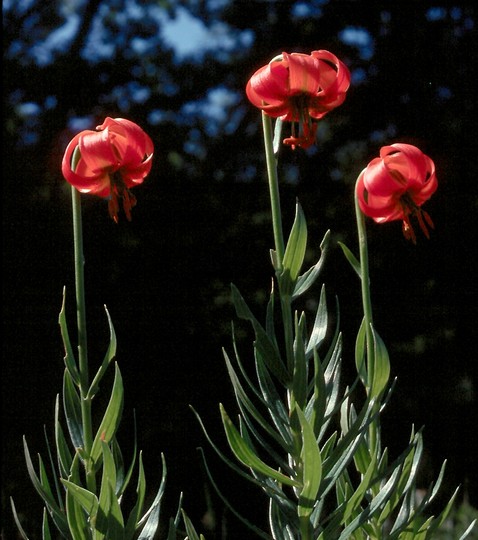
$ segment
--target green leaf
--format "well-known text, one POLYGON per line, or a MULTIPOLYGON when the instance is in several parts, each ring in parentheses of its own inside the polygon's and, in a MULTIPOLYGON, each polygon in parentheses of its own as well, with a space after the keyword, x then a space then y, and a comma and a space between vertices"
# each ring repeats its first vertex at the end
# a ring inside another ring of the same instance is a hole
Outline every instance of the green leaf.
POLYGON ((192 522, 184 510, 182 510, 182 514, 185 527, 187 535, 188 535, 188 540, 201 540, 199 539, 204 537, 202 536, 200 537, 196 531, 194 527, 192 522))
POLYGON ((306 349, 306 356, 308 357, 312 356, 314 350, 320 347, 326 336, 328 328, 328 315, 325 291, 325 287, 322 286, 319 302, 314 323, 306 349))
POLYGON ((160 522, 160 517, 161 503, 166 487, 167 471, 165 458, 163 454, 161 455, 163 470, 161 482, 156 496, 152 504, 149 509, 141 519, 138 525, 140 526, 144 526, 137 540, 152 540, 158 529, 160 522))
POLYGON ((390 374, 390 362, 387 349, 383 341, 372 326, 373 339, 374 341, 374 369, 371 393, 372 396, 378 396, 385 388, 388 382, 390 374))
POLYGON ((80 397, 76 388, 73 380, 69 371, 65 369, 63 381, 63 402, 65 417, 72 443, 75 448, 84 448, 80 397))
POLYGON ((115 332, 112 321, 106 306, 105 305, 105 309, 108 321, 110 336, 109 345, 102 364, 99 369, 94 378, 88 391, 88 398, 93 398, 97 392, 99 387, 100 382, 106 372, 109 365, 116 355, 117 341, 115 332))
POLYGON ((107 537, 114 538, 120 540, 124 537, 124 525, 123 518, 115 491, 116 483, 116 465, 111 451, 108 444, 103 441, 102 442, 103 469, 99 501, 98 517, 96 523, 96 535, 95 540, 102 540, 107 537))
POLYGON ((81 506, 84 509, 88 516, 92 517, 96 516, 98 509, 99 502, 95 494, 69 480, 62 479, 62 484, 66 487, 73 497, 81 506))
POLYGON ((320 245, 321 251, 321 256, 318 262, 297 279, 292 295, 293 300, 305 293, 315 282, 320 274, 325 263, 329 243, 331 234, 329 229, 325 235, 320 245))
POLYGON ((366 386, 368 378, 367 376, 366 357, 366 327, 365 318, 363 318, 362 322, 357 335, 355 346, 355 360, 357 372, 361 381, 364 386, 366 386))
POLYGON ((46 508, 44 508, 43 512, 42 533, 42 540, 52 540, 52 538, 49 526, 48 520, 48 516, 46 508))
POLYGON ((283 121, 280 117, 275 120, 274 128, 273 147, 273 149, 274 155, 277 156, 281 147, 282 141, 282 133, 283 121))
POLYGON ((299 500, 298 513, 299 517, 309 517, 315 505, 315 504, 322 477, 322 460, 320 451, 312 427, 309 423, 300 407, 296 406, 295 409, 298 415, 301 427, 302 441, 301 459, 303 470, 302 476, 303 478, 303 486, 300 492, 299 500))
MULTIPOLYGON (((89 525, 89 516, 74 494, 73 490, 67 489, 66 496, 66 510, 69 530, 69 534, 65 538, 71 538, 74 540, 91 540, 91 529, 89 525)), ((77 484, 70 482, 73 487, 80 488, 77 484)), ((69 481, 62 480, 63 483, 69 481)))
MULTIPOLYGON (((25 436, 23 439, 25 458, 30 479, 34 487, 39 494, 41 496, 52 515, 55 520, 55 523, 61 532, 64 533, 68 530, 68 526, 64 516, 64 514, 53 496, 49 487, 46 488, 39 479, 35 471, 31 458, 25 436)), ((44 473, 44 467, 40 456, 38 456, 42 472, 42 476, 44 473)))
POLYGON ((305 330, 305 316, 301 317, 299 322, 296 315, 295 320, 295 338, 293 346, 294 358, 294 363, 292 387, 295 399, 298 405, 301 409, 305 408, 307 398, 308 380, 308 373, 304 342, 305 330))
POLYGON ((57 395, 55 403, 55 441, 57 452, 59 469, 62 477, 67 478, 72 462, 72 457, 62 429, 59 417, 59 411, 60 407, 59 402, 59 395, 57 395))
POLYGON ((100 457, 102 454, 102 441, 109 443, 114 436, 120 423, 123 407, 123 384, 121 374, 117 363, 115 366, 115 376, 111 396, 103 418, 97 432, 92 446, 91 457, 97 470, 101 462, 100 457))
POLYGON ((339 246, 341 247, 344 254, 350 264, 357 274, 360 279, 361 279, 361 267, 359 262, 357 259, 346 245, 341 242, 338 242, 339 246))
POLYGON ((19 519, 13 499, 14 498, 10 497, 10 502, 13 515, 15 523, 21 536, 23 540, 29 540, 27 535, 22 526, 19 519))
POLYGON ((317 352, 314 348, 314 358, 313 395, 309 402, 305 411, 306 417, 310 420, 316 439, 319 439, 319 436, 323 423, 326 407, 325 381, 323 369, 317 352))
POLYGON ((80 377, 76 363, 75 356, 72 348, 67 326, 66 315, 65 311, 66 297, 66 290, 64 287, 63 292, 63 297, 61 310, 59 316, 59 320, 60 330, 65 350, 65 355, 64 359, 65 365, 69 372, 71 376, 73 381, 76 385, 80 385, 80 377))
POLYGON ((296 205, 296 213, 294 221, 286 247, 283 262, 283 269, 279 279, 281 294, 291 296, 295 286, 300 270, 302 266, 305 254, 307 241, 307 227, 305 217, 299 202, 296 205))
MULTIPOLYGON (((275 440, 284 448, 287 446, 279 435, 274 431, 269 422, 265 420, 263 416, 259 412, 253 402, 248 396, 241 383, 225 350, 223 352, 229 376, 233 386, 237 402, 244 416, 246 416, 246 411, 248 411, 260 426, 275 440)), ((254 390, 257 397, 266 407, 267 405, 258 392, 252 385, 252 382, 246 377, 246 381, 249 385, 254 390)), ((243 374, 245 376, 244 371, 243 374)))
POLYGON ((128 518, 125 530, 125 538, 128 540, 133 539, 137 524, 139 522, 144 503, 146 490, 146 481, 142 459, 142 451, 139 455, 138 472, 138 480, 136 490, 137 497, 136 502, 128 518))
POLYGON ((238 317, 250 321, 254 329, 256 339, 254 344, 272 374, 286 387, 290 378, 287 370, 281 358, 276 345, 270 338, 262 326, 253 315, 246 303, 235 286, 231 284, 232 298, 236 311, 238 317))
POLYGON ((291 486, 300 487, 300 483, 288 477, 264 463, 251 449, 242 438, 239 432, 235 427, 225 411, 224 407, 220 404, 221 415, 228 442, 231 449, 239 461, 248 467, 259 473, 271 478, 283 484, 291 486))
POLYGON ((368 489, 373 478, 376 473, 377 455, 378 454, 374 453, 371 460, 365 475, 363 475, 359 485, 353 494, 347 497, 346 504, 344 511, 344 523, 348 523, 351 516, 355 514, 368 489))

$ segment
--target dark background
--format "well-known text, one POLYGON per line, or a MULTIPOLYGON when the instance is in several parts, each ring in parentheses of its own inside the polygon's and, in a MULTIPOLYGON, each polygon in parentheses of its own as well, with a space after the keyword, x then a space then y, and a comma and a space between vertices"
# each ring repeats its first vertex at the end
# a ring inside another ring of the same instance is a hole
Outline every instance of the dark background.
MULTIPOLYGON (((118 439, 129 450, 133 435, 132 410, 136 410, 139 448, 143 449, 150 499, 160 483, 160 452, 168 462, 168 484, 163 512, 164 520, 175 513, 180 491, 185 491, 184 506, 199 528, 210 490, 213 511, 231 539, 242 530, 207 483, 197 448, 203 446, 222 491, 248 518, 265 521, 264 498, 221 466, 188 406, 193 404, 220 447, 224 445, 217 404, 221 401, 232 414, 236 409, 220 348, 231 350, 230 322, 236 318, 229 300, 229 283, 236 284, 260 320, 263 316, 272 272, 268 254, 273 243, 259 113, 248 104, 243 88, 253 72, 280 52, 308 52, 321 48, 335 52, 350 68, 354 81, 344 104, 321 121, 317 145, 309 151, 281 151, 281 192, 285 229, 291 226, 296 196, 303 205, 309 228, 308 264, 315 262, 325 230, 332 229, 332 249, 323 278, 330 294, 339 296, 344 337, 344 379, 353 381, 353 346, 360 319, 359 284, 336 244, 339 239, 357 252, 352 190, 357 176, 384 143, 405 142, 417 145, 435 161, 440 188, 426 206, 436 226, 428 241, 419 233, 416 247, 402 238, 399 222, 380 226, 368 221, 372 292, 376 327, 388 347, 397 386, 383 419, 384 442, 395 453, 406 446, 412 425, 424 428, 423 486, 435 479, 445 458, 448 462, 440 503, 462 484, 461 496, 478 506, 477 453, 477 221, 478 201, 476 117, 477 40, 475 3, 468 1, 323 1, 125 2, 119 1, 3 2, 4 49, 3 214, 2 527, 5 539, 15 538, 9 502, 12 495, 32 537, 40 531, 41 503, 27 476, 21 441, 25 434, 32 454, 46 456, 44 429, 52 435, 55 396, 62 391, 63 353, 57 319, 66 285, 70 330, 74 337, 74 287, 70 191, 60 172, 61 157, 69 139, 80 129, 93 128, 107 116, 124 116, 142 125, 156 143, 152 174, 134 192, 138 200, 131 224, 122 216, 117 226, 108 218, 106 202, 94 197, 82 196, 85 245, 89 356, 92 367, 101 363, 108 341, 105 303, 114 322, 119 344, 117 357, 125 383, 125 413, 118 439), (202 43, 193 56, 179 57, 160 34, 173 21, 179 7, 187 10, 209 29, 224 29, 222 41, 202 43), (47 55, 49 41, 71 13, 78 15, 76 31, 47 55), (154 6, 170 18, 161 24, 149 12, 154 6), (222 119, 215 110, 217 96, 234 96, 228 103, 219 100, 222 119), (74 118, 89 120, 75 130, 74 118), (232 93, 209 93, 216 86, 232 93)), ((247 327, 238 323, 243 359, 250 358, 251 337, 247 327)), ((105 380, 97 407, 108 397, 109 387, 105 380)), ((318 299, 319 287, 310 292, 310 301, 318 299)))

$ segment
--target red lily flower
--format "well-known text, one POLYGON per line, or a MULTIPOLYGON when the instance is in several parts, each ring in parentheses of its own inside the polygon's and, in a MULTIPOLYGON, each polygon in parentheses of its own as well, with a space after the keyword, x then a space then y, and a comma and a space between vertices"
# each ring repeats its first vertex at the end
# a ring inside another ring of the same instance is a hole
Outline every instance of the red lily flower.
POLYGON ((136 203, 136 198, 128 190, 136 185, 141 184, 151 169, 154 146, 149 136, 135 123, 123 118, 114 119, 107 117, 102 125, 96 127, 97 131, 85 130, 77 134, 70 142, 65 151, 62 162, 62 173, 66 180, 82 193, 89 193, 109 199, 109 212, 114 221, 118 223, 118 213, 119 209, 118 198, 123 199, 123 208, 128 220, 131 220, 131 209, 136 203))
POLYGON ((330 52, 318 49, 309 55, 300 53, 283 53, 255 72, 248 82, 246 88, 246 93, 251 103, 265 112, 269 116, 292 122, 299 122, 299 136, 295 136, 295 125, 292 126, 292 136, 283 141, 285 145, 289 145, 294 149, 297 145, 307 149, 314 143, 317 127, 315 120, 319 120, 331 110, 342 104, 350 84, 350 73, 346 65, 330 52))
POLYGON ((411 216, 416 217, 423 233, 429 239, 429 233, 427 227, 434 228, 431 218, 421 207, 432 195, 437 188, 437 179, 435 173, 435 166, 432 160, 413 145, 398 143, 382 147, 380 151, 380 157, 373 159, 361 173, 358 178, 356 187, 359 205, 363 213, 372 218, 375 222, 380 223, 396 220, 402 220, 402 228, 404 236, 416 243, 416 237, 410 220, 411 216))

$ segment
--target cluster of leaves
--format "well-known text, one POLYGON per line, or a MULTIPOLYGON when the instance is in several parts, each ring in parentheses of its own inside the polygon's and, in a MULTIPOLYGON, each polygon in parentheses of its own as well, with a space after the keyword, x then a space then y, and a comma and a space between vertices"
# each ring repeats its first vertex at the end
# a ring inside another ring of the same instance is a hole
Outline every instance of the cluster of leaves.
MULTIPOLYGON (((457 491, 438 516, 430 515, 429 510, 443 479, 444 465, 435 484, 418 500, 417 474, 423 450, 422 434, 413 432, 404 452, 391 462, 387 448, 381 449, 380 416, 394 388, 388 385, 389 367, 378 369, 379 377, 373 377, 364 402, 358 410, 352 402, 353 390, 360 380, 366 386, 369 376, 365 373, 366 341, 363 324, 359 331, 356 347, 357 380, 351 387, 341 388, 342 339, 337 325, 330 338, 329 318, 325 292, 323 287, 312 327, 308 330, 305 312, 292 312, 292 302, 306 292, 319 276, 329 244, 330 234, 326 234, 321 245, 322 255, 316 265, 300 276, 306 247, 307 230, 303 211, 297 206, 296 216, 287 245, 282 266, 276 272, 282 314, 283 332, 277 330, 276 293, 273 287, 269 300, 265 326, 257 320, 236 288, 232 286, 232 296, 238 317, 251 323, 255 334, 254 348, 255 382, 241 359, 234 339, 235 361, 224 351, 225 360, 239 410, 239 429, 221 404, 220 411, 229 446, 239 463, 247 467, 246 471, 228 458, 213 441, 197 413, 207 439, 219 455, 234 471, 262 489, 268 498, 270 533, 261 530, 243 517, 239 516, 259 537, 276 540, 311 539, 381 539, 406 540, 431 538, 444 522, 453 506, 457 491), (286 359, 281 352, 281 334, 285 343, 286 359)), ((374 333, 375 364, 388 366, 388 352, 378 335, 374 333)), ((358 264, 351 253, 346 251, 356 270, 358 264)), ((460 538, 464 539, 473 528, 473 522, 460 538)), ((218 488, 205 460, 211 482, 218 488)), ((225 504, 237 514, 232 504, 224 498, 225 504)))
MULTIPOLYGON (((126 465, 116 436, 122 416, 124 389, 120 369, 113 361, 116 354, 116 337, 112 322, 107 311, 110 334, 109 346, 102 362, 85 395, 83 393, 84 381, 72 348, 67 326, 64 297, 59 322, 65 350, 65 367, 63 381, 63 409, 69 437, 69 443, 62 425, 59 395, 55 402, 54 438, 56 447, 52 450, 47 438, 48 454, 53 480, 50 480, 44 460, 39 456, 38 470, 34 466, 27 443, 24 438, 24 449, 28 472, 34 487, 44 502, 42 533, 43 540, 55 538, 50 529, 51 521, 62 537, 73 540, 106 539, 131 540, 135 538, 142 540, 152 540, 159 528, 161 503, 165 490, 167 474, 165 459, 162 455, 163 474, 159 489, 155 498, 148 510, 144 512, 146 489, 146 480, 141 451, 137 452, 135 435, 133 455, 130 464, 126 465), (89 451, 85 435, 82 408, 97 395, 100 383, 112 363, 115 367, 114 379, 109 400, 89 451), (126 515, 122 505, 122 499, 133 477, 137 460, 136 502, 126 515), (97 486, 97 478, 101 479, 97 486)), ((168 540, 176 539, 176 530, 180 515, 179 510, 176 518, 170 521, 168 540)), ((29 540, 22 526, 12 498, 11 503, 16 524, 23 538, 29 540)))

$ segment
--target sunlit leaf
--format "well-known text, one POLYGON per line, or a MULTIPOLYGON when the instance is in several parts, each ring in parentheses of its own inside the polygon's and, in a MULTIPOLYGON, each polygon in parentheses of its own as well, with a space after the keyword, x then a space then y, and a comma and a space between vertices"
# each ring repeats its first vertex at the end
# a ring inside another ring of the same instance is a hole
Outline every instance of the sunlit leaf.
POLYGON ((239 461, 245 465, 264 475, 274 479, 283 484, 299 487, 300 483, 288 477, 264 463, 251 449, 242 438, 239 432, 235 427, 225 411, 224 407, 220 403, 221 416, 228 441, 231 449, 239 461))
POLYGON ((121 374, 117 363, 115 369, 115 376, 112 390, 109 402, 104 415, 97 432, 92 446, 91 457, 97 468, 99 464, 102 451, 102 441, 109 443, 115 434, 120 422, 123 408, 123 384, 121 374))
POLYGON ((296 214, 288 241, 286 247, 283 262, 283 269, 279 281, 281 294, 291 296, 301 268, 303 263, 306 250, 307 238, 307 227, 305 217, 301 206, 298 202, 296 205, 296 214))

